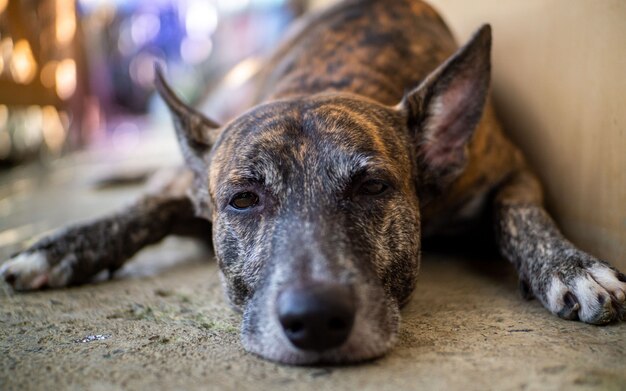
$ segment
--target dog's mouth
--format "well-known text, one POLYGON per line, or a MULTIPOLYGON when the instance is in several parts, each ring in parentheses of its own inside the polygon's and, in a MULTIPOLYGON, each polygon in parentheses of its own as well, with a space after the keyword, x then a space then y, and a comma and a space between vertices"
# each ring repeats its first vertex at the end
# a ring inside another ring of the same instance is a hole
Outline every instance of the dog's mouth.
POLYGON ((374 359, 383 356, 394 344, 399 323, 399 307, 395 301, 387 298, 380 287, 364 286, 354 288, 332 283, 319 284, 290 287, 277 292, 268 292, 252 298, 245 308, 241 334, 242 342, 246 350, 269 360, 292 365, 322 365, 353 364, 374 359), (266 297, 274 297, 270 305, 263 305, 266 297))

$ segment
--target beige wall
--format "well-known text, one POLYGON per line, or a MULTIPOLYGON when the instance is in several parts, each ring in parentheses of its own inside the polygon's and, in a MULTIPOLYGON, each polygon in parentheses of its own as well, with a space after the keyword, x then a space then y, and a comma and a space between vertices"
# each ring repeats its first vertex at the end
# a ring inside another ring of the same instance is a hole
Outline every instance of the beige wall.
POLYGON ((483 0, 431 0, 460 40, 465 40, 482 22, 492 23, 494 38, 493 66, 495 91, 501 106, 501 112, 509 134, 523 149, 545 184, 549 208, 568 237, 579 246, 626 269, 626 0, 527 0, 523 1, 483 0))

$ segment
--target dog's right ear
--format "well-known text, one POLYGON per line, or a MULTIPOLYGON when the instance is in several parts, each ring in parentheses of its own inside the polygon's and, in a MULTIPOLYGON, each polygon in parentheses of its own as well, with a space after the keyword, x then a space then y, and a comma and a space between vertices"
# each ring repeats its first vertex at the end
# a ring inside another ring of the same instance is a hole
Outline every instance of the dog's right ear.
POLYGON ((203 157, 210 150, 220 133, 219 125, 213 121, 207 118, 197 110, 182 102, 165 80, 161 67, 155 63, 155 86, 159 94, 168 107, 172 115, 178 140, 186 163, 191 169, 195 171, 202 168, 204 161, 203 157))

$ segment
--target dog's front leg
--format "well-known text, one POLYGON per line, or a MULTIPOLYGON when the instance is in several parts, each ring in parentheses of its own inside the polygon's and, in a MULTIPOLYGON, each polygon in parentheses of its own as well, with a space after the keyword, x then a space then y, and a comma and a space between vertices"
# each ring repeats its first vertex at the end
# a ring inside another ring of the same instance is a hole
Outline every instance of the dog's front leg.
POLYGON ((565 319, 575 319, 594 324, 602 324, 623 319, 626 312, 626 276, 608 264, 578 249, 562 235, 542 205, 542 191, 538 181, 529 171, 524 170, 513 176, 498 192, 495 203, 496 226, 500 252, 514 264, 518 271, 522 293, 528 297, 536 297, 551 312, 565 319))
POLYGON ((32 290, 44 287, 60 287, 87 282, 96 274, 103 270, 113 271, 121 267, 123 263, 144 247, 159 241, 169 234, 174 233, 181 227, 188 226, 194 219, 194 208, 185 191, 190 182, 188 174, 178 172, 165 181, 157 179, 158 186, 152 185, 152 189, 131 205, 118 212, 93 221, 68 227, 42 239, 29 248, 13 257, 0 267, 0 276, 17 290, 32 290))

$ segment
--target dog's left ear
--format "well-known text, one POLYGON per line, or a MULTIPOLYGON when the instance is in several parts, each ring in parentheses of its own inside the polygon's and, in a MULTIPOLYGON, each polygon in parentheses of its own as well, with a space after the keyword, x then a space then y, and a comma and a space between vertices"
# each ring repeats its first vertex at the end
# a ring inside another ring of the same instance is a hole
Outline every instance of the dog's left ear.
POLYGON ((451 57, 434 71, 415 89, 405 96, 399 107, 406 115, 408 127, 416 148, 420 177, 428 182, 422 185, 441 187, 447 185, 458 176, 467 163, 467 143, 471 137, 481 117, 489 87, 490 71, 491 27, 485 24, 474 34, 470 40, 451 57))
POLYGON ((204 164, 204 156, 212 147, 220 133, 219 125, 202 114, 190 106, 182 102, 165 80, 160 66, 156 63, 155 68, 155 86, 158 92, 168 107, 172 115, 178 140, 186 163, 192 170, 197 172, 205 169, 204 164))

